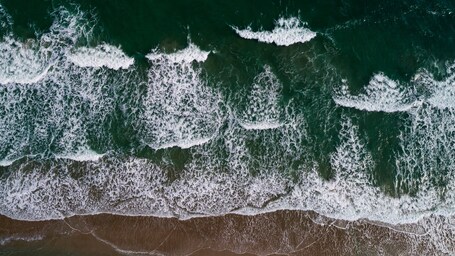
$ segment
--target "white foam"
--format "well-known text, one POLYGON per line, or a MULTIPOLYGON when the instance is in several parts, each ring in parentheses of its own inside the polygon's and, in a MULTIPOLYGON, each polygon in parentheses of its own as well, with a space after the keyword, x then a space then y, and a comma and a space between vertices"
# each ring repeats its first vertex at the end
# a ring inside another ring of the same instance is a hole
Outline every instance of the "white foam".
POLYGON ((33 158, 39 156, 35 154, 25 154, 27 155, 22 155, 16 158, 11 158, 7 157, 0 161, 0 166, 6 167, 11 166, 14 162, 19 160, 23 158, 33 158))
POLYGON ((336 148, 336 152, 332 153, 330 158, 330 162, 334 171, 336 172, 336 179, 342 178, 346 180, 352 179, 357 180, 366 180, 364 176, 371 172, 374 164, 371 154, 365 149, 365 145, 359 137, 358 127, 354 125, 350 119, 346 117, 343 117, 342 122, 342 127, 340 131, 340 138, 341 144, 336 148))
POLYGON ((275 129, 283 125, 281 121, 283 109, 279 106, 279 102, 282 88, 282 84, 273 72, 269 66, 265 66, 263 71, 255 77, 251 90, 247 98, 246 106, 237 117, 241 126, 246 129, 251 130, 258 129, 256 130, 275 129))
POLYGON ((2 32, 10 31, 13 24, 13 22, 12 18, 2 5, 0 3, 0 28, 2 29, 1 33, 2 32))
POLYGON ((15 161, 13 160, 4 160, 6 159, 0 161, 0 166, 7 167, 5 166, 9 166, 15 161))
POLYGON ((77 13, 72 14, 67 9, 60 7, 55 10, 52 14, 55 18, 49 32, 41 35, 36 38, 30 38, 24 41, 21 41, 15 38, 10 30, 3 38, 0 43, 0 85, 13 84, 32 84, 40 82, 48 75, 49 71, 61 57, 81 36, 91 34, 83 21, 84 15, 79 9, 77 13))
POLYGON ((0 238, 0 246, 2 246, 12 242, 18 241, 22 241, 29 242, 36 241, 44 239, 45 238, 41 235, 29 236, 21 236, 14 235, 3 238, 0 238))
MULTIPOLYGON (((400 150, 401 154, 397 157, 396 166, 397 171, 396 184, 397 190, 405 189, 423 191, 430 191, 435 190, 434 183, 443 181, 449 183, 453 182, 453 175, 455 175, 455 153, 454 149, 455 139, 454 133, 455 121, 455 111, 450 108, 445 108, 441 109, 430 104, 425 104, 424 106, 414 111, 409 113, 409 119, 400 135, 400 150)), ((449 189, 451 185, 443 185, 449 189)))
POLYGON ((267 43, 274 43, 279 46, 287 46, 298 43, 304 43, 316 37, 316 33, 305 27, 308 25, 295 17, 287 18, 279 18, 275 23, 275 28, 271 31, 259 31, 255 32, 249 26, 245 29, 241 29, 234 27, 233 28, 240 37, 247 39, 252 39, 267 43))
POLYGON ((5 179, 0 180, 2 186, 0 190, 1 206, 0 213, 18 219, 58 219, 75 214, 83 214, 99 212, 122 212, 126 214, 138 214, 146 212, 165 213, 170 211, 164 201, 162 192, 163 186, 166 182, 166 174, 151 163, 147 161, 135 159, 111 159, 105 163, 103 160, 95 162, 86 161, 80 162, 75 169, 68 168, 68 161, 55 160, 49 165, 35 161, 20 164, 19 168, 13 172, 5 179), (34 172, 27 172, 26 168, 32 168, 34 172))
POLYGON ((57 154, 55 157, 58 159, 69 159, 80 162, 91 161, 98 161, 106 154, 100 154, 92 150, 88 149, 79 149, 76 153, 70 154, 68 153, 70 152, 65 152, 65 154, 57 154))
MULTIPOLYGON (((301 170, 301 178, 299 184, 294 184, 274 169, 283 164, 287 158, 286 154, 279 152, 258 158, 248 150, 245 143, 246 137, 242 138, 235 130, 225 135, 228 158, 228 170, 221 172, 212 170, 219 164, 211 147, 196 149, 203 159, 194 159, 181 174, 179 178, 171 183, 167 180, 166 171, 148 161, 131 158, 123 159, 104 159, 99 162, 83 162, 74 169, 69 169, 65 162, 54 162, 49 170, 49 164, 31 163, 22 163, 19 168, 12 171, 8 178, 0 180, 0 213, 18 219, 36 220, 61 218, 78 214, 93 214, 102 212, 131 215, 175 216, 183 218, 205 215, 219 215, 231 212, 256 214, 281 209, 313 210, 332 218, 354 220, 364 218, 392 223, 415 222, 424 216, 442 213, 454 205, 453 197, 449 197, 443 202, 438 199, 437 194, 426 191, 414 197, 391 198, 387 196, 371 183, 365 168, 371 168, 371 158, 359 136, 357 127, 347 118, 340 133, 341 142, 331 157, 331 162, 336 170, 335 178, 327 182, 319 177, 316 170, 301 170), (265 168, 253 177, 249 173, 249 164, 260 160, 265 168), (34 172, 28 171, 33 166, 34 172)), ((269 146, 268 150, 274 151, 284 145, 288 146, 287 151, 292 149, 287 137, 279 136, 279 140, 269 146)), ((269 141, 275 137, 266 136, 269 141)), ((287 153, 294 155, 297 151, 287 153)), ((253 138, 261 135, 256 133, 253 138)))
POLYGON ((212 136, 207 138, 203 138, 192 140, 184 140, 167 144, 164 144, 157 147, 153 147, 156 149, 163 149, 167 148, 178 147, 184 149, 190 148, 194 146, 197 146, 202 145, 210 141, 215 136, 212 136))
POLYGON ((426 101, 434 107, 441 109, 455 109, 455 65, 451 65, 447 70, 448 76, 444 80, 438 81, 428 72, 424 70, 415 75, 413 82, 428 89, 431 93, 431 95, 426 101))
POLYGON ((261 130, 276 129, 282 126, 283 126, 283 124, 278 122, 273 123, 269 122, 248 123, 245 122, 239 122, 240 126, 247 130, 261 130))
POLYGON ((331 156, 331 164, 336 172, 334 178, 329 181, 324 181, 317 175, 317 164, 311 172, 302 172, 301 183, 294 187, 288 198, 275 204, 270 208, 287 209, 314 210, 323 215, 338 219, 353 220, 366 219, 396 224, 401 223, 414 223, 422 218, 431 214, 444 214, 444 208, 448 205, 454 205, 455 201, 441 201, 435 190, 427 190, 419 192, 415 197, 403 196, 396 198, 385 195, 379 188, 374 185, 370 177, 371 169, 374 165, 371 155, 366 148, 364 143, 360 138, 358 129, 351 120, 344 118, 340 132, 340 143, 335 151, 331 156))
MULTIPOLYGON (((335 177, 328 181, 318 176, 317 163, 309 171, 303 164, 297 167, 300 176, 299 183, 294 183, 282 174, 292 166, 293 159, 305 154, 303 128, 298 118, 277 129, 247 132, 233 124, 224 132, 222 141, 212 140, 193 150, 195 157, 184 169, 177 180, 169 182, 165 170, 145 159, 127 158, 104 158, 96 162, 83 162, 73 170, 64 162, 54 162, 50 165, 38 162, 22 163, 4 179, 0 180, 0 213, 18 219, 51 219, 80 214, 93 214, 103 212, 130 215, 175 216, 182 218, 205 215, 221 215, 234 211, 238 213, 256 214, 280 209, 313 210, 323 215, 338 219, 355 220, 363 218, 390 223, 413 223, 430 214, 452 215, 455 202, 455 193, 449 190, 442 201, 434 187, 418 192, 415 196, 389 197, 374 185, 369 175, 375 163, 366 146, 367 141, 361 138, 359 130, 351 119, 343 117, 338 146, 330 156, 330 162, 335 172, 335 177), (258 174, 250 175, 252 163, 257 168, 258 174), (256 142, 254 150, 248 147, 247 142, 252 140, 256 142), (219 149, 226 158, 219 159, 219 149), (29 171, 33 165, 34 171, 29 171)), ((455 184, 454 175, 448 174, 449 187, 455 184)))
MULTIPOLYGON (((403 93, 391 89, 401 87, 396 82, 383 91, 384 84, 375 82, 371 88, 367 88, 367 93, 360 96, 349 96, 347 101, 340 105, 355 107, 359 109, 370 111, 384 111, 388 112, 405 111, 409 114, 403 122, 404 129, 400 131, 399 140, 400 152, 396 157, 396 172, 395 189, 399 192, 418 191, 420 198, 414 201, 412 207, 421 209, 420 214, 431 211, 431 207, 439 209, 437 211, 445 214, 444 208, 452 208, 441 203, 438 194, 443 193, 435 188, 435 184, 442 182, 447 183, 453 182, 452 176, 455 169, 455 156, 453 148, 455 144, 455 138, 453 134, 455 123, 455 113, 454 108, 455 97, 454 82, 455 78, 453 66, 447 68, 447 76, 442 80, 437 80, 426 70, 419 71, 409 83, 408 87, 424 89, 425 94, 421 95, 419 100, 414 100, 413 104, 403 106, 403 102, 411 102, 412 97, 402 97, 403 93), (389 100, 381 100, 389 95, 389 100)), ((399 222, 400 218, 396 216, 394 221, 399 222)), ((446 203, 450 205, 455 201, 451 201, 446 203)), ((402 219, 407 218, 404 213, 402 219)), ((446 194, 444 197, 453 197, 446 194)), ((417 212, 414 216, 420 216, 417 212)))
MULTIPOLYGON (((424 85, 431 94, 418 105, 412 93, 402 89, 402 85, 392 81, 382 74, 375 75, 364 93, 356 96, 350 95, 345 88, 334 98, 345 100, 344 105, 370 111, 407 111, 410 117, 399 139, 401 149, 397 158, 397 186, 420 188, 414 196, 389 197, 373 183, 369 175, 375 164, 367 146, 368 138, 364 138, 353 120, 343 117, 339 134, 339 143, 330 156, 330 164, 335 172, 334 178, 328 181, 320 177, 316 162, 310 169, 302 160, 312 159, 305 149, 311 142, 307 139, 304 118, 280 107, 281 84, 269 68, 257 76, 247 99, 246 108, 238 111, 235 118, 230 118, 227 130, 220 131, 220 126, 225 119, 220 107, 222 96, 202 77, 200 64, 205 58, 186 53, 191 50, 182 50, 174 54, 154 53, 149 57, 151 65, 148 75, 147 93, 144 97, 143 132, 144 142, 157 149, 170 146, 191 147, 192 156, 177 180, 169 181, 166 168, 158 166, 151 161, 132 157, 126 159, 81 153, 77 150, 83 148, 89 151, 86 139, 114 107, 107 94, 124 70, 88 69, 68 63, 65 58, 54 58, 52 72, 33 84, 1 86, 0 99, 3 107, 0 123, 0 149, 5 159, 13 159, 37 148, 55 147, 57 156, 83 161, 75 165, 69 160, 30 161, 16 164, 0 180, 0 213, 16 219, 38 220, 60 218, 77 214, 91 214, 103 212, 132 215, 177 216, 181 218, 204 215, 219 215, 235 211, 260 213, 280 209, 313 210, 332 218, 353 220, 364 218, 391 223, 404 223, 415 222, 430 214, 453 215, 455 206, 455 192, 450 189, 455 186, 455 135, 455 113, 451 104, 453 83, 451 72, 446 80, 440 81, 422 74, 410 82, 416 85, 424 85), (442 191, 431 183, 439 176, 448 185, 442 191), (286 174, 294 173, 300 177, 297 182, 291 180, 286 174), (24 126, 23 120, 30 120, 36 125, 32 128, 24 126), (39 111, 31 113, 27 110, 37 106, 39 111)), ((56 36, 73 38, 75 32, 67 28, 54 29, 51 35, 43 35, 45 41, 56 36), (56 31, 70 31, 64 34, 56 31)), ((69 45, 54 45, 53 51, 63 56, 73 48, 69 45)), ((172 162, 164 156, 163 162, 172 162)))
POLYGON ((338 90, 333 98, 336 103, 341 106, 359 109, 359 110, 363 110, 375 112, 401 112, 410 110, 412 108, 421 104, 421 102, 417 101, 413 95, 413 92, 408 89, 405 89, 400 85, 386 76, 382 73, 378 73, 373 76, 364 90, 364 93, 357 95, 351 95, 346 84, 344 84, 339 91, 338 90))
POLYGON ((148 90, 143 102, 145 110, 142 116, 143 126, 144 142, 153 148, 157 149, 175 146, 186 148, 203 144, 213 138, 222 122, 222 114, 220 109, 221 95, 215 90, 209 87, 207 83, 201 76, 201 68, 192 60, 203 61, 208 57, 208 52, 203 52, 191 43, 187 48, 171 54, 159 53, 155 51, 147 56, 152 64, 148 73, 148 90))
POLYGON ((35 83, 43 79, 47 74, 52 64, 52 62, 49 57, 49 49, 47 49, 40 47, 40 43, 34 40, 30 40, 24 43, 18 41, 8 36, 0 43, 0 84, 4 85, 13 83, 24 84, 28 84, 35 83))
POLYGON ((96 68, 105 67, 116 70, 121 69, 127 69, 134 64, 134 59, 127 56, 120 48, 110 45, 106 44, 102 44, 93 48, 81 47, 77 49, 73 52, 68 55, 68 59, 75 64, 81 67, 92 67, 96 68))
POLYGON ((202 50, 194 44, 190 42, 188 47, 173 53, 167 54, 161 53, 157 50, 155 50, 145 56, 150 60, 153 61, 164 59, 177 63, 180 62, 190 63, 194 61, 198 62, 202 62, 206 61, 208 57, 211 52, 202 50))
POLYGON ((447 69, 448 76, 444 80, 440 81, 436 80, 428 71, 422 70, 416 74, 410 82, 406 86, 397 83, 386 76, 382 73, 375 74, 372 78, 362 94, 356 95, 351 95, 346 84, 343 84, 340 90, 337 90, 333 98, 336 103, 341 106, 355 108, 361 110, 387 112, 412 112, 423 104, 427 103, 438 109, 455 108, 455 75, 453 71, 453 65, 447 69), (421 96, 418 100, 414 87, 426 88, 430 95, 421 96))
MULTIPOLYGON (((85 14, 81 12, 72 13, 63 8, 59 8, 52 14, 55 19, 49 31, 41 35, 35 40, 29 40, 22 44, 8 35, 0 45, 7 50, 0 53, 5 55, 0 60, 0 64, 9 67, 0 70, 1 83, 5 83, 0 89, 0 102, 3 107, 0 111, 0 158, 5 161, 48 152, 54 155, 73 157, 75 152, 82 148, 89 150, 88 141, 89 136, 95 136, 100 139, 104 138, 103 130, 99 129, 113 108, 112 98, 114 88, 132 76, 126 75, 123 70, 113 71, 107 69, 99 70, 83 68, 72 64, 66 57, 72 50, 79 39, 90 34, 86 25, 92 21, 86 19, 85 14)), ((81 160, 94 158, 83 154, 75 158, 81 160)))

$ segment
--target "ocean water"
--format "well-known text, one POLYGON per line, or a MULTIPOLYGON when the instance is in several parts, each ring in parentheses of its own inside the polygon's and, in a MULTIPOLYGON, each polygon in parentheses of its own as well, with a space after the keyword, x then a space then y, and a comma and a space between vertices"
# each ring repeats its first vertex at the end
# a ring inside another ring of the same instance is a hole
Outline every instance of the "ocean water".
POLYGON ((19 220, 42 220, 101 213, 132 215, 190 217, 231 213, 255 214, 282 209, 315 211, 328 217, 346 220, 368 219, 392 224, 414 223, 429 215, 454 216, 455 207, 455 3, 451 1, 218 1, 87 0, 59 1, 0 0, 0 214, 19 220))

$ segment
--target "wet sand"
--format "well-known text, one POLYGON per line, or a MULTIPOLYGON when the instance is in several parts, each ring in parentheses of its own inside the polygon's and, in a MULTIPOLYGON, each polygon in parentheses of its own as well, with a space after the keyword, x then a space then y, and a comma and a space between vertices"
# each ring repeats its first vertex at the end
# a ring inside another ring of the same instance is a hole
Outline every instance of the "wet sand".
MULTIPOLYGON (((104 214, 89 216, 77 216, 61 220, 31 222, 13 220, 0 215, 0 255, 122 255, 126 254, 143 255, 306 255, 399 255, 433 254, 444 255, 444 248, 439 250, 435 244, 434 237, 425 226, 428 221, 418 224, 394 226, 361 220, 352 222, 335 220, 321 216, 313 212, 295 211, 279 211, 253 216, 244 216, 231 214, 223 216, 194 218, 187 220, 179 220, 175 218, 137 217, 104 214)), ((441 232, 447 236, 449 242, 440 241, 447 249, 453 249, 452 236, 441 227, 441 232)), ((441 217, 432 217, 439 223, 445 219, 441 217)))

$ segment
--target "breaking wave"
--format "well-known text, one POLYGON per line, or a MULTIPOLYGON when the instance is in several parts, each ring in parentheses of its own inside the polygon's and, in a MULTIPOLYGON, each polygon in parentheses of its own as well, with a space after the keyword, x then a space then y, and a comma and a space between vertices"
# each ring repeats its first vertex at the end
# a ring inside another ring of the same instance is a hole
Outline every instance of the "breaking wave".
POLYGON ((382 73, 378 73, 373 76, 367 86, 365 87, 364 92, 358 95, 351 95, 348 90, 348 86, 345 84, 338 90, 333 98, 336 104, 345 107, 356 108, 356 109, 374 112, 400 112, 407 111, 419 104, 412 89, 403 88, 403 87, 393 80, 389 78, 382 73))
POLYGON ((68 59, 75 64, 81 67, 94 67, 96 68, 105 67, 116 70, 121 69, 127 69, 134 64, 134 59, 125 55, 119 48, 105 44, 101 44, 93 48, 82 47, 75 50, 75 52, 68 55, 68 59))
POLYGON ((293 17, 287 19, 282 17, 278 19, 275 23, 275 28, 271 31, 253 31, 251 27, 247 27, 246 29, 240 29, 234 26, 233 28, 240 37, 247 39, 252 39, 267 43, 273 43, 279 46, 287 46, 292 45, 298 43, 304 43, 316 37, 316 33, 305 27, 308 25, 297 18, 293 17))
POLYGON ((0 66, 2 67, 0 73, 0 85, 6 85, 11 83, 26 84, 35 83, 43 79, 47 74, 52 64, 52 61, 49 56, 47 49, 40 50, 40 42, 36 42, 35 40, 31 39, 24 43, 16 40, 8 36, 0 44, 0 66))
POLYGON ((429 104, 433 107, 439 109, 451 109, 455 107, 455 72, 455 64, 447 68, 447 77, 441 81, 436 80, 431 73, 425 70, 419 71, 407 85, 400 84, 381 73, 375 74, 364 89, 364 93, 357 95, 351 95, 348 90, 348 86, 344 83, 340 89, 336 90, 333 98, 336 104, 344 107, 348 107, 373 112, 415 112, 414 110, 420 107, 424 104, 429 104), (418 95, 416 88, 422 88, 425 92, 418 95))

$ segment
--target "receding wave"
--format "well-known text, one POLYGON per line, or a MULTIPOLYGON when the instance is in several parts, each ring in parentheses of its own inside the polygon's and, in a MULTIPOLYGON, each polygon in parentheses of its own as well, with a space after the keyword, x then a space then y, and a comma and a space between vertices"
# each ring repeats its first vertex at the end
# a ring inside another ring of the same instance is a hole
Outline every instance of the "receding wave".
POLYGON ((31 236, 24 236, 13 235, 3 238, 0 239, 0 246, 5 245, 12 242, 19 241, 26 241, 28 242, 42 240, 44 239, 44 236, 37 235, 31 236))
POLYGON ((401 153, 396 163, 397 173, 397 184, 409 190, 417 190, 426 191, 426 195, 434 195, 438 192, 435 191, 434 184, 442 180, 448 184, 447 186, 452 187, 454 183, 451 178, 448 182, 446 176, 453 177, 455 168, 455 157, 453 146, 455 143, 455 137, 453 133, 453 128, 455 125, 455 110, 454 106, 455 96, 453 89, 455 76, 452 65, 447 71, 447 77, 441 80, 437 80, 428 72, 424 70, 416 74, 412 82, 428 90, 428 94, 422 106, 409 112, 409 119, 404 129, 400 135, 400 145, 401 153))
POLYGON ((377 164, 367 147, 368 137, 362 137, 356 122, 345 115, 341 121, 338 143, 330 156, 330 164, 336 173, 332 179, 326 180, 318 175, 318 163, 308 166, 303 160, 308 157, 308 138, 305 121, 301 116, 288 114, 287 123, 275 129, 247 131, 233 123, 217 136, 192 150, 193 156, 177 179, 171 181, 166 169, 150 160, 133 157, 105 157, 95 162, 87 161, 78 163, 68 159, 55 159, 48 162, 37 159, 15 164, 0 180, 0 213, 16 219, 38 220, 61 218, 77 214, 93 214, 103 212, 131 215, 176 216, 183 218, 204 215, 220 215, 231 212, 243 214, 254 214, 281 209, 314 210, 324 215, 340 219, 354 220, 364 218, 390 223, 401 223, 414 222, 430 214, 450 215, 455 204, 453 191, 447 190, 443 199, 439 196, 440 192, 428 178, 433 167, 445 163, 449 172, 444 181, 449 187, 455 185, 452 164, 454 157, 449 144, 453 142, 450 130, 441 133, 442 127, 451 127, 455 116, 446 109, 437 109, 428 104, 428 108, 421 108, 401 138, 403 150, 397 162, 398 173, 396 182, 412 186, 416 176, 414 172, 420 170, 415 166, 421 166, 424 173, 418 181, 420 189, 412 196, 391 197, 385 194, 374 183, 370 170, 377 164), (291 167, 299 179, 292 179, 286 174, 291 167), (441 151, 446 158, 440 158, 437 153, 441 151), (251 176, 252 167, 258 172, 251 176), (255 147, 251 147, 251 141, 255 141, 255 147), (424 124, 421 117, 427 117, 424 124))
POLYGON ((253 31, 251 27, 247 27, 246 29, 240 29, 234 26, 233 28, 240 37, 247 39, 252 39, 267 43, 273 43, 279 46, 287 46, 292 45, 298 43, 304 43, 316 37, 316 33, 305 27, 308 25, 299 19, 295 17, 287 18, 280 17, 275 23, 275 28, 271 31, 253 31))
POLYGON ((37 38, 30 38, 24 41, 16 40, 10 31, 3 37, 0 43, 0 85, 11 84, 34 84, 44 79, 47 75, 51 67, 56 64, 64 53, 70 49, 70 46, 75 44, 78 39, 84 34, 88 34, 83 12, 73 13, 60 6, 53 14, 55 20, 50 28, 50 32, 43 34, 37 38))

